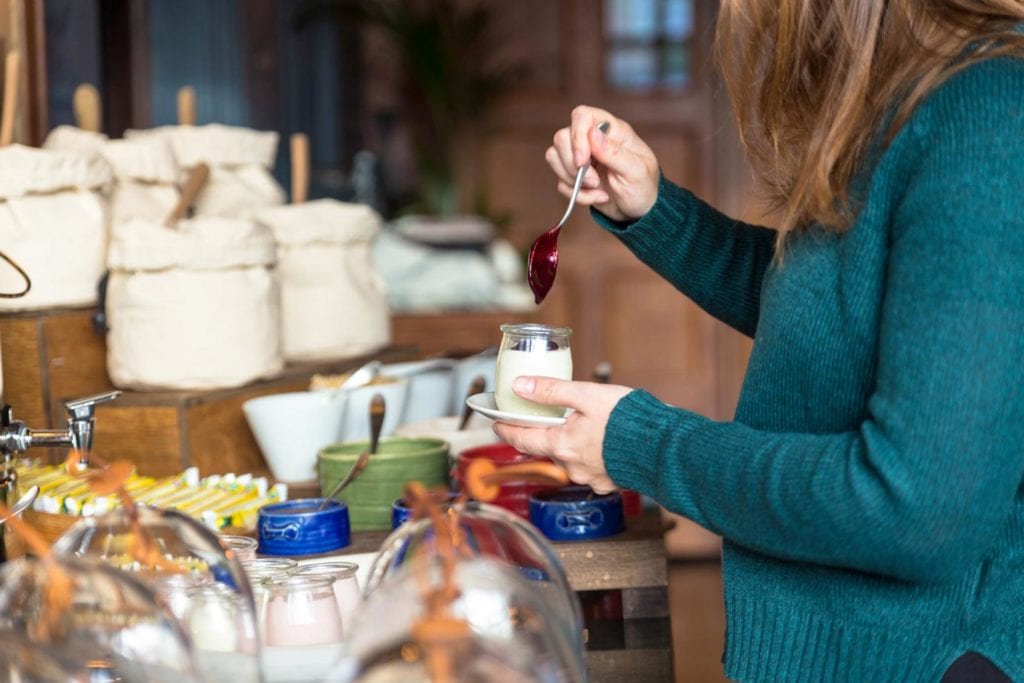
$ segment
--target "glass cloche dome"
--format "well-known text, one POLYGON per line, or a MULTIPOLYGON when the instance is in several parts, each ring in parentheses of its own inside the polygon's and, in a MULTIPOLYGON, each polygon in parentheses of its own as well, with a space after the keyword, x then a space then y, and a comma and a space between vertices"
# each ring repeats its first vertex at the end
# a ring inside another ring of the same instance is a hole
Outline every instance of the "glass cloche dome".
POLYGON ((91 558, 126 572, 146 584, 175 615, 195 643, 195 654, 202 678, 208 681, 260 681, 260 650, 255 603, 250 583, 234 552, 225 549, 212 531, 194 519, 179 512, 141 505, 116 508, 98 516, 83 518, 66 531, 52 547, 56 556, 91 558), (191 610, 203 610, 204 619, 190 619, 191 610), (208 626, 212 619, 216 621, 215 637, 211 637, 208 626))
MULTIPOLYGON (((531 525, 505 509, 485 503, 468 501, 445 505, 446 514, 455 514, 464 540, 459 551, 469 557, 485 557, 502 563, 527 581, 528 586, 552 607, 553 616, 566 631, 573 634, 575 645, 582 651, 584 627, 580 603, 570 585, 558 555, 548 541, 531 525)), ((364 593, 368 597, 393 576, 405 569, 416 557, 436 551, 434 524, 428 518, 406 522, 385 540, 371 567, 364 593)))
POLYGON ((559 606, 535 588, 536 584, 510 565, 490 557, 460 558, 451 574, 446 617, 433 619, 431 614, 444 590, 445 569, 437 555, 398 567, 368 595, 358 614, 341 660, 327 680, 333 683, 492 683, 497 681, 531 683, 566 683, 586 680, 577 632, 569 628, 559 606))
POLYGON ((188 681, 199 680, 190 641, 175 618, 159 604, 152 590, 131 576, 101 563, 73 558, 40 559, 32 556, 25 556, 0 567, 0 643, 0 672, 9 674, 5 680, 46 681, 60 680, 91 681, 188 681))

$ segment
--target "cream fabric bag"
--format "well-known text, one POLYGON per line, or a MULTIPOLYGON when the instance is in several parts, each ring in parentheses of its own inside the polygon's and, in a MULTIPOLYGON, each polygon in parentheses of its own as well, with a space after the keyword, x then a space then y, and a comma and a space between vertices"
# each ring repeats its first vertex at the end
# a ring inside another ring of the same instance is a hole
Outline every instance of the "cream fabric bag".
POLYGON ((107 290, 108 348, 108 372, 115 386, 140 389, 207 389, 237 386, 278 373, 282 368, 278 290, 273 270, 275 247, 269 230, 249 221, 215 218, 199 218, 180 222, 175 230, 148 221, 130 221, 114 225, 109 257, 110 277, 107 290))
POLYGON ((197 215, 249 218, 264 207, 283 204, 285 197, 284 191, 271 175, 270 170, 274 162, 278 141, 278 133, 214 124, 200 126, 168 126, 139 131, 126 131, 125 138, 135 140, 155 136, 167 142, 179 166, 187 172, 203 161, 210 167, 210 175, 194 206, 197 215))
POLYGON ((180 195, 176 183, 179 176, 178 166, 167 142, 161 138, 153 136, 129 140, 110 140, 104 135, 69 126, 60 126, 51 131, 43 145, 46 149, 83 149, 97 152, 110 164, 115 180, 110 196, 110 220, 115 223, 138 218, 151 221, 160 221, 172 210, 180 195))
MULTIPOLYGON (((107 241, 107 209, 103 191, 111 181, 111 170, 108 164, 94 152, 73 150, 51 151, 10 144, 0 150, 0 244, 5 252, 25 269, 32 281, 32 289, 22 298, 0 300, 0 310, 31 310, 61 306, 75 306, 95 303, 97 284, 104 271, 107 241)), ((20 276, 10 268, 2 267, 0 271, 0 291, 20 291, 24 284, 20 276)))
POLYGON ((372 351, 386 345, 390 340, 390 320, 385 283, 374 267, 371 252, 371 242, 380 229, 381 219, 369 206, 324 199, 262 210, 257 219, 271 228, 278 246, 278 271, 281 287, 283 348, 286 360, 312 360, 350 356, 372 351))

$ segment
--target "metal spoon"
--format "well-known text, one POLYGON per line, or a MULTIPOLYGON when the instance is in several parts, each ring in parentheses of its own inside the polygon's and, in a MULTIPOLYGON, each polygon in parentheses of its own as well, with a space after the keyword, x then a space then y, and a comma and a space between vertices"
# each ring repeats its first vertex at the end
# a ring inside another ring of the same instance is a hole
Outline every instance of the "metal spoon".
POLYGON ((364 386, 373 382, 379 374, 382 366, 381 362, 376 360, 372 360, 359 367, 338 387, 338 390, 348 390, 364 386))
POLYGON ((33 485, 22 495, 10 510, 8 515, 0 519, 0 525, 11 517, 16 516, 20 514, 31 505, 37 496, 40 490, 38 486, 33 485))
MULTIPOLYGON (((557 237, 562 227, 566 222, 573 209, 585 175, 590 166, 589 161, 579 168, 566 212, 556 225, 540 235, 533 244, 529 253, 528 262, 528 283, 535 296, 535 301, 538 305, 546 296, 553 284, 558 263, 557 237)), ((603 122, 597 126, 602 133, 606 133, 611 125, 607 122, 603 122)))
POLYGON ((376 394, 371 398, 369 415, 370 421, 370 434, 369 447, 361 453, 354 464, 346 474, 325 497, 316 510, 320 511, 326 508, 330 500, 334 499, 361 474, 367 465, 372 454, 376 453, 385 414, 385 400, 381 394, 376 394))
POLYGON ((344 392, 371 384, 377 377, 380 373, 383 364, 377 360, 372 360, 367 362, 355 370, 338 386, 331 390, 325 392, 328 400, 333 400, 337 398, 344 392))

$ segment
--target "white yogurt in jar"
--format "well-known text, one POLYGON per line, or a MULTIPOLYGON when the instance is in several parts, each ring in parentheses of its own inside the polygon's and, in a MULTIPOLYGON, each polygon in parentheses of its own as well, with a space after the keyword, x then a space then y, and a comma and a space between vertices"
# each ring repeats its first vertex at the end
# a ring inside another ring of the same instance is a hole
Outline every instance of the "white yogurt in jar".
POLYGON ((525 351, 511 348, 502 348, 497 358, 495 402, 498 409, 502 411, 515 414, 562 417, 567 410, 563 407, 542 405, 518 396, 512 389, 512 383, 518 376, 544 376, 567 380, 572 379, 572 362, 571 353, 568 347, 549 350, 544 343, 528 345, 525 351))

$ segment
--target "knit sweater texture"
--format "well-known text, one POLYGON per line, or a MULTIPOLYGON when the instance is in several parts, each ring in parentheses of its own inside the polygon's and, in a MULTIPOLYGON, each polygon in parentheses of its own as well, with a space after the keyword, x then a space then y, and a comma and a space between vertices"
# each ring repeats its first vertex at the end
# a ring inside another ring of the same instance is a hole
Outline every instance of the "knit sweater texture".
POLYGON ((774 258, 774 231, 730 219, 662 177, 655 206, 634 223, 616 223, 594 211, 595 218, 640 258, 712 315, 755 339, 734 422, 719 422, 664 403, 637 389, 618 402, 603 440, 605 462, 611 478, 722 535, 727 629, 724 659, 726 676, 743 681, 829 682, 936 681, 957 656, 971 649, 988 657, 1014 680, 1024 681, 1024 61, 1003 57, 972 65, 936 88, 862 174, 855 223, 843 234, 812 228, 790 237, 780 266, 774 258))

